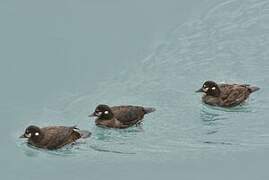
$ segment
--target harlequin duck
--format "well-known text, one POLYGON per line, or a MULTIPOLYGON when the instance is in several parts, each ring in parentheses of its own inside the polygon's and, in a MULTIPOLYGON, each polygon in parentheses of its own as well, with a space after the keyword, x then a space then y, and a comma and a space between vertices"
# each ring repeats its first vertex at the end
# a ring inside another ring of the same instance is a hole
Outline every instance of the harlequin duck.
POLYGON ((206 81, 203 85, 201 89, 200 89, 195 92, 202 92, 206 94, 202 97, 202 101, 207 104, 215 106, 226 107, 232 107, 238 105, 242 103, 248 98, 250 94, 260 89, 260 88, 246 84, 218 84, 212 81, 206 81))
POLYGON ((74 126, 73 127, 55 126, 40 128, 36 126, 30 125, 32 126, 27 127, 24 134, 19 138, 27 138, 28 140, 28 144, 40 148, 52 150, 60 148, 64 146, 65 145, 70 144, 81 138, 86 138, 90 136, 92 134, 88 131, 80 130, 74 126))
POLYGON ((92 114, 88 116, 91 117, 97 117, 95 121, 96 125, 98 126, 112 128, 127 128, 141 123, 144 116, 144 115, 155 111, 155 109, 154 108, 138 106, 129 106, 131 105, 125 106, 116 106, 110 107, 107 105, 98 105, 95 110, 96 111, 92 114))

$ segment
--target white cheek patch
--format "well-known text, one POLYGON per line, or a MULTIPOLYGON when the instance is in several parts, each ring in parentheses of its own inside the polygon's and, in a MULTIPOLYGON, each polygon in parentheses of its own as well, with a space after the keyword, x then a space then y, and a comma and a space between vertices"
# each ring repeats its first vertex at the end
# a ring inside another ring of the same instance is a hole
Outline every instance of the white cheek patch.
POLYGON ((216 90, 216 87, 212 87, 212 90, 216 90))
POLYGON ((102 114, 102 112, 97 112, 96 114, 97 116, 101 116, 102 114))
POLYGON ((103 112, 106 114, 109 114, 109 112, 107 111, 103 112))
POLYGON ((36 131, 35 136, 39 136, 39 132, 37 132, 36 131))
POLYGON ((209 88, 207 87, 208 88, 203 88, 204 91, 207 92, 209 88))
POLYGON ((31 133, 27 133, 29 134, 25 134, 25 137, 30 138, 31 137, 31 133))

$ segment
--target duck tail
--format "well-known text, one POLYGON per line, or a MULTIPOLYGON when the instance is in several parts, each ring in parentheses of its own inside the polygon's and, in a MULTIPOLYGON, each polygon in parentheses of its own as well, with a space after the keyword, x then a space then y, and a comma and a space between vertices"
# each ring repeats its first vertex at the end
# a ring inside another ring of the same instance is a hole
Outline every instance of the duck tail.
POLYGON ((156 109, 151 107, 144 107, 145 114, 151 113, 155 111, 156 111, 156 109))
POLYGON ((259 90, 261 88, 254 86, 253 86, 249 87, 250 94, 251 93, 252 93, 259 90))

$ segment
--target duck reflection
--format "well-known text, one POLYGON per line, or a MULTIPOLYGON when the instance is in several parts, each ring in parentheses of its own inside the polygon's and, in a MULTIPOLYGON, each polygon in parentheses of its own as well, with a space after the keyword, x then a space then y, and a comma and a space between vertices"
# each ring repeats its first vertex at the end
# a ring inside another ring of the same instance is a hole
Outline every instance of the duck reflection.
POLYGON ((200 112, 200 117, 203 122, 204 122, 204 124, 208 126, 212 126, 216 125, 217 121, 220 121, 226 119, 222 114, 222 113, 219 112, 213 109, 207 108, 208 107, 203 107, 200 112))

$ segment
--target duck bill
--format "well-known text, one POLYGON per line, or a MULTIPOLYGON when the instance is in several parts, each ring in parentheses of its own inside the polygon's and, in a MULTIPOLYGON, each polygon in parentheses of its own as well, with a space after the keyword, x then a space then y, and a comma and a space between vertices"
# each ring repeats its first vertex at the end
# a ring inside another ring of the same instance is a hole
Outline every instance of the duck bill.
POLYGON ((26 138, 24 133, 23 135, 19 136, 19 138, 26 138))
POLYGON ((201 88, 196 91, 195 92, 197 93, 204 92, 203 89, 204 88, 201 88))
POLYGON ((88 115, 88 117, 95 117, 96 116, 95 113, 91 113, 93 114, 88 115))

